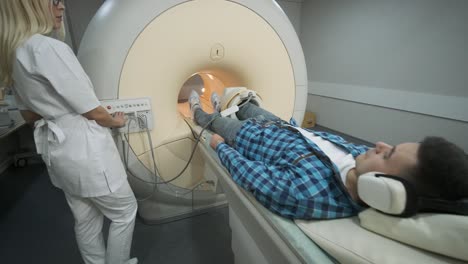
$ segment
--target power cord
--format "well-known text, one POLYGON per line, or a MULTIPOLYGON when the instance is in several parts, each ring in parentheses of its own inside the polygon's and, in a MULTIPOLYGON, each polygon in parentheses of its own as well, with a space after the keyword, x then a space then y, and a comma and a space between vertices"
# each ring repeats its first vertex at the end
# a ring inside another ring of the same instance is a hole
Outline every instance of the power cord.
MULTIPOLYGON (((127 172, 128 173, 135 178, 146 183, 154 184, 154 182, 147 181, 140 178, 136 176, 135 175, 130 169, 128 165, 129 157, 129 148, 130 150, 129 138, 127 139, 124 133, 122 136, 122 146, 124 154, 124 160, 125 168, 127 172), (128 145, 126 153, 125 152, 125 143, 123 139, 125 139, 126 140, 128 145)), ((151 198, 155 192, 157 188, 157 185, 154 185, 152 190, 150 194, 146 197, 142 198, 136 198, 139 202, 145 201, 151 198)), ((130 128, 133 121, 136 121, 134 117, 130 117, 128 121, 127 128, 127 136, 130 132, 130 128)), ((155 181, 157 181, 157 175, 155 174, 159 174, 158 170, 157 172, 155 167, 154 166, 155 170, 154 176, 155 176, 155 181)), ((147 131, 149 131, 148 128, 147 131)))
MULTIPOLYGON (((211 124, 216 118, 216 116, 211 119, 202 129, 198 135, 198 136, 194 133, 196 140, 195 145, 192 150, 191 154, 186 164, 182 170, 173 178, 167 181, 158 181, 158 176, 160 179, 160 174, 157 168, 155 160, 154 149, 151 137, 148 126, 147 117, 146 115, 139 115, 135 114, 136 118, 134 117, 129 118, 129 121, 127 127, 127 133, 122 135, 122 146, 124 154, 124 162, 126 171, 133 177, 143 182, 154 185, 151 194, 146 197, 141 199, 136 199, 139 201, 144 201, 149 199, 153 196, 157 189, 157 185, 162 184, 166 184, 170 188, 168 184, 172 182, 181 177, 188 167, 192 160, 201 138, 201 136, 203 133, 211 124), (153 182, 142 179, 138 177, 132 172, 128 166, 129 155, 130 145, 130 137, 125 136, 130 134, 130 126, 133 121, 137 122, 140 128, 146 128, 147 137, 150 145, 150 149, 153 163, 154 174, 154 180, 153 182), (125 144, 124 139, 127 144, 127 150, 125 155, 125 144)), ((214 181, 207 181, 201 182, 196 185, 187 192, 182 194, 181 196, 185 196, 187 194, 192 193, 192 208, 193 206, 193 194, 194 190, 202 184, 207 183, 214 185, 214 181)), ((240 108, 249 103, 254 96, 252 92, 249 92, 248 95, 247 100, 241 103, 238 107, 240 108)))
MULTIPOLYGON (((166 185, 172 182, 181 177, 188 167, 193 158, 194 154, 199 143, 201 138, 201 136, 208 126, 214 121, 216 117, 214 117, 204 126, 199 134, 196 138, 195 146, 193 148, 189 159, 183 169, 176 176, 171 179, 167 181, 159 181, 157 180, 160 174, 157 168, 155 160, 153 143, 152 142, 147 123, 147 117, 143 115, 135 117, 139 119, 135 120, 135 118, 129 118, 127 133, 122 135, 122 143, 124 155, 124 162, 126 170, 131 176, 143 182, 154 185, 152 191, 150 195, 146 197, 141 199, 136 199, 139 201, 144 201, 152 197, 157 189, 157 185, 162 184, 166 184, 166 185), (154 171, 153 175, 155 180, 153 182, 142 179, 134 174, 128 166, 130 145, 130 137, 126 137, 130 132, 130 124, 135 121, 137 121, 141 126, 142 122, 146 128, 149 143, 152 157, 154 171), (126 152, 125 149, 125 140, 127 144, 126 152), (144 116, 146 120, 143 120, 142 116, 144 116)), ((192 192, 202 184, 205 183, 211 183, 208 181, 199 183, 182 196, 192 192)))

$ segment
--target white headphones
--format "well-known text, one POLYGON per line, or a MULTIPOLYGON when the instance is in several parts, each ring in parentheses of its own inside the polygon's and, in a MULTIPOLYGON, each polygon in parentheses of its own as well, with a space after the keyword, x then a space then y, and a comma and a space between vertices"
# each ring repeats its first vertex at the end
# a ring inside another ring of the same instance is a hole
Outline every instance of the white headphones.
POLYGON ((370 172, 359 176, 357 187, 360 199, 373 208, 390 215, 406 217, 414 215, 419 211, 424 211, 439 212, 455 214, 468 215, 468 199, 463 199, 456 201, 452 201, 422 197, 418 196, 414 186, 408 181, 402 178, 377 172, 370 172))

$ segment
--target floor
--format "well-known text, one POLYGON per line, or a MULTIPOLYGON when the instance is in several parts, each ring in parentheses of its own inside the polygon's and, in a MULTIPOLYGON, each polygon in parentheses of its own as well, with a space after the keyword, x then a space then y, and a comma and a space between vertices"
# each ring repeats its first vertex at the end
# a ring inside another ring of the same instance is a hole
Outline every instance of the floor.
MULTIPOLYGON (((57 263, 78 264, 82 262, 74 237, 73 224, 73 219, 62 192, 51 185, 46 169, 43 164, 37 162, 25 168, 10 168, 0 175, 0 248, 1 263, 21 264, 42 263, 53 264, 57 263)), ((137 219, 131 255, 138 258, 140 264, 159 263, 201 263, 205 264, 214 263, 234 263, 234 258, 231 248, 231 233, 228 222, 228 207, 214 210, 208 213, 165 224, 148 226, 137 219)), ((104 230, 109 225, 106 223, 104 230)))

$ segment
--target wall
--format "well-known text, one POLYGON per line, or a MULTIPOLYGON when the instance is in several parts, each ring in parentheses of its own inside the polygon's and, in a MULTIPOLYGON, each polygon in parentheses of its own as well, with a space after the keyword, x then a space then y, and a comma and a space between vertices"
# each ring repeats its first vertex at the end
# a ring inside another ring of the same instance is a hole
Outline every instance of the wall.
POLYGON ((276 0, 276 1, 280 6, 288 17, 295 29, 297 34, 300 35, 301 33, 301 16, 302 4, 303 0, 276 0))
POLYGON ((468 63, 468 53, 466 52, 468 16, 468 2, 463 0, 440 1, 436 0, 419 0, 407 1, 403 0, 385 1, 361 0, 346 1, 332 0, 309 0, 302 3, 301 39, 308 69, 309 86, 308 109, 317 113, 317 122, 322 125, 370 141, 383 140, 393 144, 405 141, 419 141, 425 135, 437 135, 445 137, 468 151, 468 141, 464 139, 468 132, 468 63))
POLYGON ((76 53, 78 49, 83 35, 89 23, 96 12, 105 0, 66 0, 66 15, 67 33, 67 37, 66 41, 73 49, 76 53))

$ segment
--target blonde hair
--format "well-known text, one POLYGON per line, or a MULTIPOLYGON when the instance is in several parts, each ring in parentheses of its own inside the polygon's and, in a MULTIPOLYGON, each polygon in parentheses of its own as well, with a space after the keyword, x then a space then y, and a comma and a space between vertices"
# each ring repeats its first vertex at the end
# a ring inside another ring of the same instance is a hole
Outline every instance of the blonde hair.
MULTIPOLYGON (((13 64, 15 59, 16 49, 34 34, 38 34, 49 35, 54 33, 54 23, 50 0, 0 0, 0 86, 9 86, 13 84, 12 74, 13 64)), ((64 32, 62 25, 61 32, 55 32, 57 36, 64 35, 59 33, 64 32)))

